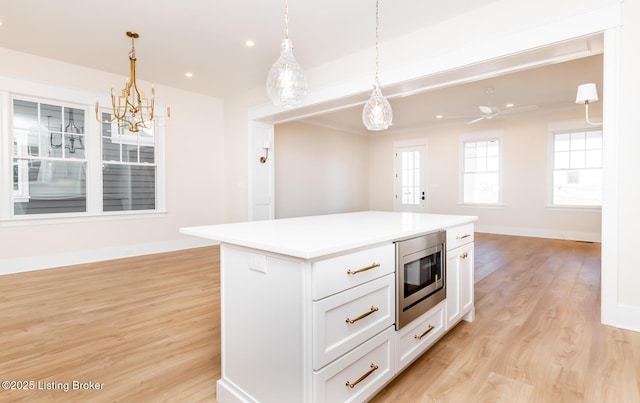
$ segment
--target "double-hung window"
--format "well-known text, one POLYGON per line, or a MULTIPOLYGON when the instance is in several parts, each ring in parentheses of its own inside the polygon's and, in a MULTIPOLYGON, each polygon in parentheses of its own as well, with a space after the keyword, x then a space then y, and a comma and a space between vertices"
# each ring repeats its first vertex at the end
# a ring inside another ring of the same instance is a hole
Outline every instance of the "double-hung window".
POLYGON ((600 207, 602 203, 602 161, 603 157, 602 148, 602 129, 593 129, 591 130, 578 130, 557 132, 553 133, 552 203, 553 206, 564 207, 600 207))
POLYGON ((462 204, 477 204, 498 205, 502 203, 501 176, 501 137, 479 138, 476 136, 462 140, 462 204))
POLYGON ((85 114, 83 109, 51 102, 41 102, 33 100, 13 99, 12 105, 13 117, 12 133, 13 147, 12 159, 13 195, 13 215, 18 216, 35 214, 80 213, 87 211, 87 162, 85 146, 85 114))

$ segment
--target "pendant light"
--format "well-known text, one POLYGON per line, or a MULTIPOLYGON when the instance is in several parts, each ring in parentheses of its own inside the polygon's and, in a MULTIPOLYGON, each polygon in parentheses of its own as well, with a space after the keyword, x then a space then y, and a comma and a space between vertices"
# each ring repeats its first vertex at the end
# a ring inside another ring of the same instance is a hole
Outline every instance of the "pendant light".
POLYGON ((362 116, 363 122, 368 130, 375 131, 386 130, 392 124, 393 114, 391 105, 383 95, 381 91, 378 75, 379 65, 379 1, 376 0, 376 42, 375 77, 372 95, 363 108, 362 116))
POLYGON ((282 42, 280 56, 277 61, 273 64, 268 74, 266 86, 268 95, 274 104, 285 108, 300 105, 307 93, 307 82, 302 69, 293 56, 293 47, 288 35, 288 0, 285 0, 285 38, 282 42))

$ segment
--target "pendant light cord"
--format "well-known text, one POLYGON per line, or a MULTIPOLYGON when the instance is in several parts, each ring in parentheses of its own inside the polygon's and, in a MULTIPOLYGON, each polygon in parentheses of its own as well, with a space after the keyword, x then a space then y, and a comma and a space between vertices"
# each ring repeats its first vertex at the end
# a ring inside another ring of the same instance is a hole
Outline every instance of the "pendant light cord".
POLYGON ((285 0, 285 39, 288 39, 288 2, 289 1, 285 0))
POLYGON ((376 0, 376 32, 375 30, 376 38, 376 46, 375 48, 376 52, 375 65, 376 63, 375 80, 377 84, 379 81, 378 73, 379 67, 379 43, 378 45, 379 39, 379 2, 380 1, 376 0))

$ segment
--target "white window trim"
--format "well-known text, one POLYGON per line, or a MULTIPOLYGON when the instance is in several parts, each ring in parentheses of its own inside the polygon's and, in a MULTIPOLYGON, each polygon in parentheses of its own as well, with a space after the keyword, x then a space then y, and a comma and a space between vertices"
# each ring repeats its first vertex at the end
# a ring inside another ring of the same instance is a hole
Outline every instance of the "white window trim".
MULTIPOLYGON (((77 222, 87 222, 109 220, 166 217, 166 176, 165 172, 164 139, 165 131, 163 125, 157 125, 156 138, 156 159, 157 163, 156 194, 156 210, 102 212, 102 179, 100 173, 102 164, 100 124, 94 117, 96 94, 53 85, 0 76, 0 157, 0 223, 1 227, 77 222), (45 102, 50 101, 67 105, 72 105, 85 110, 87 118, 85 130, 86 142, 85 146, 87 155, 96 156, 87 160, 87 204, 87 212, 79 213, 70 213, 27 215, 14 215, 13 204, 14 197, 13 192, 12 146, 11 117, 11 104, 13 98, 45 102)), ((104 94, 98 99, 101 105, 110 105, 108 94, 104 94)), ((159 122, 163 122, 162 107, 157 105, 159 113, 155 114, 159 122)))
POLYGON ((480 131, 463 133, 459 135, 459 181, 458 206, 463 207, 501 208, 504 208, 504 182, 503 177, 504 173, 504 129, 493 129, 492 130, 480 131), (490 141, 497 140, 500 142, 499 155, 499 190, 497 203, 472 203, 464 202, 464 144, 467 142, 490 141))
MULTIPOLYGON (((586 121, 577 119, 578 120, 571 120, 551 122, 547 125, 547 187, 545 209, 552 211, 581 212, 586 212, 598 213, 602 211, 602 206, 557 205, 553 205, 553 188, 554 158, 555 158, 554 149, 555 134, 561 132, 582 131, 603 130, 602 127, 595 127, 586 123, 586 121)), ((604 159, 604 148, 603 150, 603 161, 604 159)), ((603 142, 604 140, 604 131, 603 133, 603 142)))

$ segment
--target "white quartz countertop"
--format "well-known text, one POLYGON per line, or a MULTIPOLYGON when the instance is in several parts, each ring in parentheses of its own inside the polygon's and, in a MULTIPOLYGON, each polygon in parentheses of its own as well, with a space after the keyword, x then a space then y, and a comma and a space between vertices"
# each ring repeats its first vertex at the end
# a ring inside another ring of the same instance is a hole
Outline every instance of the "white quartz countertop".
POLYGON ((476 216, 447 215, 391 212, 366 211, 360 212, 236 223, 180 228, 181 233, 214 240, 224 243, 242 246, 305 259, 312 259, 363 247, 408 238, 441 229, 445 229, 476 221, 476 216))

